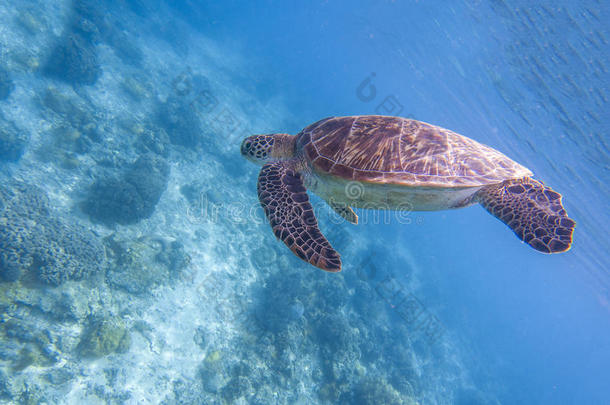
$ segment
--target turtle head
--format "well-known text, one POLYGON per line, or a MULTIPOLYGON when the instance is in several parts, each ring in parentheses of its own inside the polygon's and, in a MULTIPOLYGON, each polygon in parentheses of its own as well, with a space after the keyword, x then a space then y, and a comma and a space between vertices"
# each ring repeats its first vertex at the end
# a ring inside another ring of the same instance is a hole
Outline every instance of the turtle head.
POLYGON ((255 135, 245 138, 241 145, 241 154, 249 160, 255 163, 262 165, 268 161, 273 159, 292 158, 294 153, 294 136, 287 134, 270 134, 266 135, 255 135))

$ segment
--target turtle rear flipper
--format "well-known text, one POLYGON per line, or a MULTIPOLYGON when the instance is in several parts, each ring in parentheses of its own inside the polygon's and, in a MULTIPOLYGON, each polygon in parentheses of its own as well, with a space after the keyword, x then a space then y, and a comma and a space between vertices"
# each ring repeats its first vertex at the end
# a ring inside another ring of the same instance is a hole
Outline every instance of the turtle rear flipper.
POLYGON ((341 262, 340 257, 320 231, 300 173, 294 170, 290 162, 276 162, 264 165, 260 172, 257 185, 259 199, 275 235, 287 245, 293 253, 303 260, 325 271, 336 272, 341 271, 341 262))
POLYGON ((358 224, 358 217, 351 207, 344 203, 335 202, 332 197, 325 200, 330 207, 339 215, 349 222, 353 224, 358 224))
POLYGON ((533 179, 506 182, 500 185, 488 186, 477 192, 476 197, 486 210, 509 226, 519 238, 537 250, 546 253, 557 253, 564 252, 570 249, 575 222, 569 218, 561 202, 561 195, 550 188, 533 179))

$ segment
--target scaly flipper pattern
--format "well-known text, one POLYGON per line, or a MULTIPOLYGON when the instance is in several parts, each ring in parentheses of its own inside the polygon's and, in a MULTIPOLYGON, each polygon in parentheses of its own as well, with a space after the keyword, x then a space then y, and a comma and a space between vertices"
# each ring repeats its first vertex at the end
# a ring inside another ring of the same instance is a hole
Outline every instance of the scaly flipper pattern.
POLYGON ((509 226, 519 238, 537 250, 546 253, 557 253, 569 250, 572 242, 572 236, 576 222, 569 218, 561 202, 561 195, 538 181, 527 178, 519 181, 508 181, 500 185, 489 186, 482 189, 476 194, 477 201, 484 206, 486 210, 509 226))
POLYGON ((259 199, 275 235, 287 245, 293 253, 303 260, 323 270, 331 272, 337 272, 341 270, 341 262, 340 257, 320 231, 300 173, 294 170, 290 162, 275 162, 264 165, 260 172, 257 185, 259 199))

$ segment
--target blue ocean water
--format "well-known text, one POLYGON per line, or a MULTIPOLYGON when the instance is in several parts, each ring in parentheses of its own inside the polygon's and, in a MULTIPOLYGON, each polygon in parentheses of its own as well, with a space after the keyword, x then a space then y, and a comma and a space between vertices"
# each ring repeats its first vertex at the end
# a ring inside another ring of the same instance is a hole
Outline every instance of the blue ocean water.
POLYGON ((609 186, 610 8, 606 1, 538 2, 493 0, 435 1, 284 2, 90 1, 29 1, 0 3, 0 403, 393 404, 605 404, 610 396, 610 333, 609 186), (333 214, 320 198, 310 195, 322 231, 342 256, 343 272, 327 274, 299 260, 273 235, 256 198, 257 167, 240 156, 239 145, 247 135, 278 132, 295 133, 323 117, 359 114, 398 115, 440 125, 495 148, 532 170, 537 178, 562 194, 564 206, 577 224, 570 252, 546 256, 521 243, 507 227, 479 206, 450 211, 390 213, 356 210, 362 222, 355 227, 333 214))

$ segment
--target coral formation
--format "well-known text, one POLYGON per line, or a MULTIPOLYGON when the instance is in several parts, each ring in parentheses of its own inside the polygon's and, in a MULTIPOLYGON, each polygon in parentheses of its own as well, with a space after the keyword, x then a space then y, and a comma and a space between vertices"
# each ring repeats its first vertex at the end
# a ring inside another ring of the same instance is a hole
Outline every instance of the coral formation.
POLYGON ((37 156, 42 160, 61 164, 67 168, 77 167, 79 163, 78 157, 91 151, 95 144, 100 142, 102 138, 98 126, 99 121, 89 103, 79 98, 60 91, 53 87, 49 87, 43 93, 39 100, 45 114, 54 124, 42 146, 37 149, 37 156))
POLYGON ((68 280, 79 280, 93 273, 99 272, 103 268, 105 257, 102 245, 92 233, 78 224, 64 222, 53 216, 48 206, 47 196, 40 188, 24 183, 15 182, 10 185, 0 185, 0 280, 13 281, 20 279, 24 272, 30 272, 43 283, 58 285, 68 280))
POLYGON ((101 73, 97 55, 94 45, 81 35, 77 33, 69 33, 64 36, 52 51, 43 70, 48 76, 53 77, 74 85, 91 85, 96 82, 101 73))
POLYGON ((353 398, 351 398, 345 403, 364 405, 374 405, 378 404, 397 405, 415 405, 415 401, 407 397, 403 398, 392 386, 382 379, 371 378, 367 377, 357 385, 353 393, 353 398))
POLYGON ((159 156, 150 153, 140 156, 120 177, 110 176, 96 181, 91 187, 87 197, 82 206, 84 212, 88 214, 92 219, 105 224, 133 224, 150 217, 154 211, 155 207, 166 187, 169 176, 169 164, 159 156))
POLYGON ((4 100, 9 97, 14 88, 14 84, 11 78, 9 73, 4 66, 0 65, 0 101, 4 100))
POLYGON ((106 274, 106 282, 111 286, 135 294, 142 294, 152 291, 155 287, 166 284, 173 280, 176 280, 181 273, 190 263, 190 256, 185 252, 181 243, 176 241, 168 241, 162 238, 148 237, 142 237, 135 241, 119 241, 109 237, 105 242, 112 254, 112 262, 106 274))
POLYGON ((201 145, 204 139, 204 133, 201 125, 202 115, 207 111, 199 105, 201 102, 208 103, 207 99, 211 94, 210 87, 207 77, 198 74, 194 74, 188 69, 173 80, 172 85, 172 92, 165 102, 159 103, 156 110, 155 119, 157 125, 166 131, 172 144, 193 148, 201 145))
POLYGON ((0 161, 5 161, 14 162, 19 160, 23 153, 28 140, 26 134, 18 129, 12 122, 6 121, 2 114, 0 112, 0 161))
POLYGON ((129 332, 123 323, 120 319, 108 318, 101 318, 103 319, 94 320, 86 327, 81 336, 77 349, 83 357, 92 358, 100 358, 115 353, 123 353, 130 349, 131 341, 131 337, 129 332))

